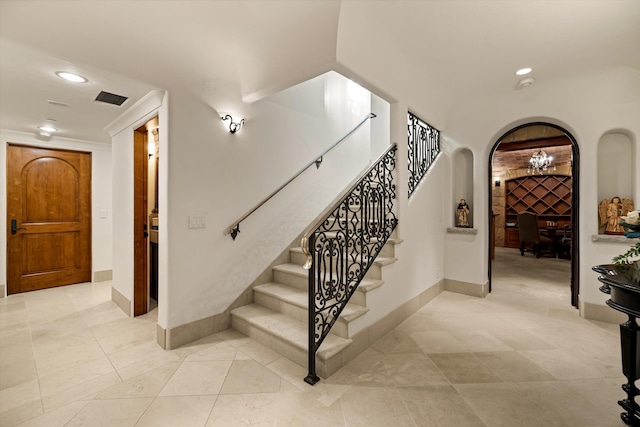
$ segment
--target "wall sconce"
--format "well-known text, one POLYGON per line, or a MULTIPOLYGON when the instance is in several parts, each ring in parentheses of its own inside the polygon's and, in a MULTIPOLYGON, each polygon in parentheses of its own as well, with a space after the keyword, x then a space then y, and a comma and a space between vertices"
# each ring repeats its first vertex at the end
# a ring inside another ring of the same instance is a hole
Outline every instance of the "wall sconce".
POLYGON ((154 156, 155 152, 155 144, 153 141, 149 141, 148 144, 148 157, 150 158, 154 156))
POLYGON ((494 179, 494 183, 495 187, 500 187, 501 185, 500 177, 497 177, 497 176, 492 179, 494 179))
POLYGON ((233 117, 229 114, 226 114, 222 116, 221 117, 222 120, 228 128, 229 132, 233 134, 237 132, 241 129, 243 125, 245 120, 243 118, 237 117, 233 117))

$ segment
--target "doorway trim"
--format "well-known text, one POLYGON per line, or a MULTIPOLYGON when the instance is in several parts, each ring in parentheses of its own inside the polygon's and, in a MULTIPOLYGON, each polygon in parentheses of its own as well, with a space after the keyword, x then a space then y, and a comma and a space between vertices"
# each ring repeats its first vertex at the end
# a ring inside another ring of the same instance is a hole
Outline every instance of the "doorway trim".
POLYGON ((487 195, 488 205, 487 211, 489 236, 488 243, 488 272, 489 292, 492 292, 492 273, 491 242, 495 237, 495 233, 492 227, 493 213, 492 196, 492 184, 493 176, 492 169, 493 157, 503 139, 509 134, 520 129, 532 126, 547 126, 561 131, 571 141, 572 157, 571 169, 572 177, 572 196, 571 201, 572 205, 571 220, 573 230, 571 240, 572 249, 571 254, 571 305, 579 309, 579 300, 578 302, 580 288, 579 265, 580 252, 579 249, 579 217, 578 213, 579 201, 579 168, 580 162, 579 151, 579 147, 575 138, 571 133, 561 126, 547 122, 537 121, 532 121, 512 128, 502 134, 493 145, 488 157, 488 173, 487 177, 488 189, 487 195))
MULTIPOLYGON (((125 163, 126 168, 119 177, 127 177, 113 184, 114 200, 121 189, 125 198, 121 197, 113 202, 114 233, 117 228, 121 233, 120 246, 125 248, 121 251, 114 250, 113 259, 113 273, 112 300, 122 308, 128 316, 133 316, 134 302, 134 294, 133 271, 134 267, 133 244, 133 194, 134 179, 133 174, 133 143, 134 131, 156 116, 165 128, 168 113, 167 104, 167 93, 163 90, 152 90, 105 128, 112 140, 113 152, 114 159, 122 159, 125 163)), ((158 307, 158 324, 162 324, 165 320, 161 313, 162 301, 158 307)), ((161 284, 166 274, 166 266, 159 271, 161 284)), ((160 188, 161 196, 166 191, 166 187, 162 184, 160 188)), ((114 249, 117 241, 113 241, 114 249)), ((160 164, 166 165, 166 161, 160 164)), ((164 252, 165 248, 159 251, 164 252)))

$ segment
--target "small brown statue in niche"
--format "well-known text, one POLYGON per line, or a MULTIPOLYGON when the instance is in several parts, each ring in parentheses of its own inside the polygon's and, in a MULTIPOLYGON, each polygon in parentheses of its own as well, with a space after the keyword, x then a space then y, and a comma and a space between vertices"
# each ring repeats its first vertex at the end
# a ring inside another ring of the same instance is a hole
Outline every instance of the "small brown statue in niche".
POLYGON ((467 228, 471 226, 469 226, 469 213, 470 209, 468 204, 466 203, 465 199, 461 199, 456 211, 456 227, 463 227, 467 228))
POLYGON ((618 196, 615 196, 611 199, 604 199, 599 205, 599 209, 600 227, 604 227, 604 234, 617 235, 623 235, 625 230, 618 224, 622 221, 620 217, 629 214, 627 213, 634 210, 634 205, 632 200, 625 198, 623 199, 618 196))

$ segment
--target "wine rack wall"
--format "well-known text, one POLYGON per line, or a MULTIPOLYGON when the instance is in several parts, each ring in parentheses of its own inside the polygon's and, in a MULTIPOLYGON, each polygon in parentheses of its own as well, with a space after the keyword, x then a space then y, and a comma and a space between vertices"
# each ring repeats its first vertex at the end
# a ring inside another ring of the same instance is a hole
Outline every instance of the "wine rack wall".
POLYGON ((546 227, 546 221, 556 221, 559 229, 571 223, 571 212, 572 208, 571 197, 572 180, 570 176, 558 175, 537 175, 535 176, 526 176, 506 181, 505 221, 504 246, 511 248, 519 248, 519 238, 518 228, 508 225, 517 223, 517 213, 527 211, 539 214, 540 228, 546 227))
POLYGON ((541 221, 557 221, 560 228, 571 221, 571 214, 572 210, 571 193, 572 180, 570 176, 552 175, 539 175, 522 177, 506 181, 506 198, 505 215, 507 223, 514 223, 517 218, 517 213, 527 211, 537 213, 541 221))

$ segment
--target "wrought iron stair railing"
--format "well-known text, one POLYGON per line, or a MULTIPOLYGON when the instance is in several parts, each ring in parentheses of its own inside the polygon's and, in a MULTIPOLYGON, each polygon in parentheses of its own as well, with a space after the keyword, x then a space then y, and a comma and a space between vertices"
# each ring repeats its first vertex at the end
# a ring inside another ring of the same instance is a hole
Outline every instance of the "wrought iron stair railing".
POLYGON ((240 223, 246 219, 292 182, 313 165, 319 168, 323 161, 325 155, 338 146, 350 136, 370 119, 377 117, 374 113, 369 113, 365 118, 336 142, 320 154, 312 161, 308 163, 286 182, 279 187, 243 215, 232 224, 226 228, 225 232, 231 236, 234 241, 240 231, 240 223))
POLYGON ((304 234, 301 242, 302 250, 308 258, 304 268, 309 270, 308 366, 309 372, 304 381, 312 385, 318 382, 319 378, 316 374, 316 353, 342 311, 396 227, 398 222, 394 209, 394 201, 396 197, 396 187, 392 173, 396 168, 396 158, 397 144, 393 143, 352 185, 350 185, 304 234))

